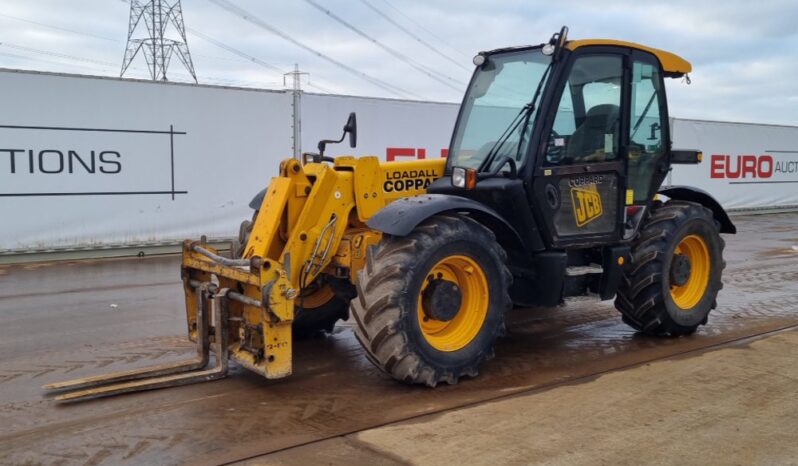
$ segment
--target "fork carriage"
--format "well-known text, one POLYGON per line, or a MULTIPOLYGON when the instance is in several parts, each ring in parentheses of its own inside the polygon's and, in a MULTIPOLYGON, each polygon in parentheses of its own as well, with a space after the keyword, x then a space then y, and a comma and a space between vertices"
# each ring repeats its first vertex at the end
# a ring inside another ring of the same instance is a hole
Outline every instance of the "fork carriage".
POLYGON ((293 318, 293 298, 296 292, 285 278, 285 271, 268 259, 254 258, 249 260, 231 259, 219 256, 213 248, 201 243, 186 241, 183 245, 183 260, 182 275, 185 293, 189 339, 195 343, 197 355, 192 359, 44 385, 44 389, 61 393, 54 398, 65 402, 80 401, 132 392, 163 388, 219 379, 227 375, 230 357, 243 366, 268 378, 280 378, 291 374, 291 325, 293 318), (214 365, 209 369, 210 352, 214 353, 214 365))

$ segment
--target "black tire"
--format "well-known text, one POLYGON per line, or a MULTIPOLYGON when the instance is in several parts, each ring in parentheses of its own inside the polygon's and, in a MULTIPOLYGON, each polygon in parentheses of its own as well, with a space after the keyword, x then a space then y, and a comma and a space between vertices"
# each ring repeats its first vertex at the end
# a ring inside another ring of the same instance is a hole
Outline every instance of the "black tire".
POLYGON ((699 326, 707 323, 709 312, 716 307, 716 297, 722 286, 722 272, 725 266, 722 255, 725 243, 719 232, 719 225, 708 208, 696 203, 681 201, 670 201, 655 208, 644 224, 632 247, 632 259, 625 269, 624 277, 616 295, 615 306, 623 315, 623 321, 642 333, 659 336, 676 336, 693 334, 699 326), (684 238, 691 235, 699 236, 706 245, 709 255, 709 278, 702 295, 695 305, 686 309, 679 308, 671 294, 671 270, 676 248, 684 238))
POLYGON ((382 370, 400 381, 422 384, 433 387, 442 382, 456 384, 462 376, 476 377, 480 363, 493 357, 495 339, 505 333, 504 315, 512 307, 508 291, 513 279, 506 265, 506 254, 496 241, 492 232, 471 218, 459 215, 437 215, 425 221, 405 237, 385 236, 381 242, 369 249, 366 266, 360 271, 357 285, 358 297, 352 300, 351 311, 356 323, 355 334, 365 350, 369 360, 382 370), (418 309, 419 293, 432 267, 442 259, 455 255, 466 256, 481 268, 488 286, 487 310, 484 320, 475 335, 462 348, 450 351, 439 350, 428 342, 421 329, 418 309))
MULTIPOLYGON (((325 332, 331 334, 337 321, 348 319, 349 312, 349 302, 334 295, 330 300, 323 304, 314 308, 305 308, 300 305, 301 299, 297 300, 292 327, 294 337, 298 339, 308 338, 325 332)), ((251 220, 244 220, 240 225, 238 238, 234 239, 231 246, 231 253, 233 258, 240 258, 243 254, 258 213, 256 209, 251 220)))
POLYGON ((240 225, 238 237, 232 241, 231 248, 231 257, 235 259, 242 257, 256 218, 258 213, 257 209, 253 214, 252 220, 243 220, 240 225))
MULTIPOLYGON (((325 333, 331 334, 336 323, 340 320, 347 320, 349 315, 349 302, 334 295, 327 303, 315 308, 304 308, 298 305, 295 308, 294 320, 292 326, 293 336, 298 339, 303 339, 308 338, 325 333)), ((297 303, 301 302, 297 299, 297 303)))

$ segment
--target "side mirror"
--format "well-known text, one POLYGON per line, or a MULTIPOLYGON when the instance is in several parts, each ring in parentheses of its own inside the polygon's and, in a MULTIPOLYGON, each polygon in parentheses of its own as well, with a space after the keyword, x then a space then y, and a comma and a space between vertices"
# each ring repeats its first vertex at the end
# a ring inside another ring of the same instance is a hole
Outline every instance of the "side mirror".
POLYGON ((703 153, 698 150, 673 150, 671 153, 671 164, 697 164, 701 162, 703 157, 703 153))
POLYGON ((339 140, 321 140, 318 144, 319 153, 317 157, 314 156, 314 162, 331 161, 334 159, 324 156, 324 152, 328 143, 336 144, 341 142, 345 139, 347 134, 349 135, 349 141, 350 147, 355 148, 357 141, 357 129, 356 116, 355 112, 351 112, 343 129, 343 134, 339 140))
POLYGON ((346 125, 344 127, 344 133, 349 135, 349 144, 351 148, 355 148, 357 144, 357 126, 356 113, 352 111, 349 115, 346 125))

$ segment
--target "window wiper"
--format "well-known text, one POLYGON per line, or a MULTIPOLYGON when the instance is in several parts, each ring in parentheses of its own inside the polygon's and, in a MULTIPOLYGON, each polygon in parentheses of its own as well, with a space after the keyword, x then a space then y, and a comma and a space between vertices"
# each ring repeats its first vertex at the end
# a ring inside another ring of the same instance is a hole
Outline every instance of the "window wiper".
POLYGON ((529 104, 531 109, 525 113, 524 123, 521 129, 519 140, 515 156, 515 161, 520 161, 521 149, 529 122, 537 101, 542 90, 543 83, 546 81, 548 74, 552 67, 552 63, 550 63, 544 73, 537 87, 533 98, 529 104))
POLYGON ((529 123, 532 114, 536 108, 536 104, 547 76, 552 67, 550 62, 539 82, 535 92, 531 101, 524 105, 519 112, 513 119, 497 141, 490 149, 486 158, 480 165, 477 171, 482 172, 489 171, 492 164, 503 146, 518 127, 523 122, 522 132, 519 138, 518 146, 516 152, 515 159, 518 160, 524 135, 529 123))
POLYGON ((521 117, 527 112, 529 112, 530 104, 526 104, 513 119, 497 141, 493 145, 489 151, 484 161, 480 165, 477 170, 479 172, 483 172, 488 171, 496 156, 502 147, 509 138, 512 133, 519 125, 523 120, 521 117))

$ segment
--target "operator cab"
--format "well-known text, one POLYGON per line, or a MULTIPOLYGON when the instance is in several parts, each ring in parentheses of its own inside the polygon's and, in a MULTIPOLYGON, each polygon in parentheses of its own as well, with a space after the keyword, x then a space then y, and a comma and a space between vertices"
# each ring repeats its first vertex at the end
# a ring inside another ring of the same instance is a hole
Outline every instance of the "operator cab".
POLYGON ((671 143, 663 77, 680 77, 691 71, 691 64, 672 53, 628 42, 601 39, 568 41, 565 27, 546 44, 481 52, 474 60, 476 68, 459 113, 450 146, 445 177, 433 183, 428 192, 458 195, 486 204, 510 222, 532 251, 589 247, 630 241, 671 165, 671 143))

